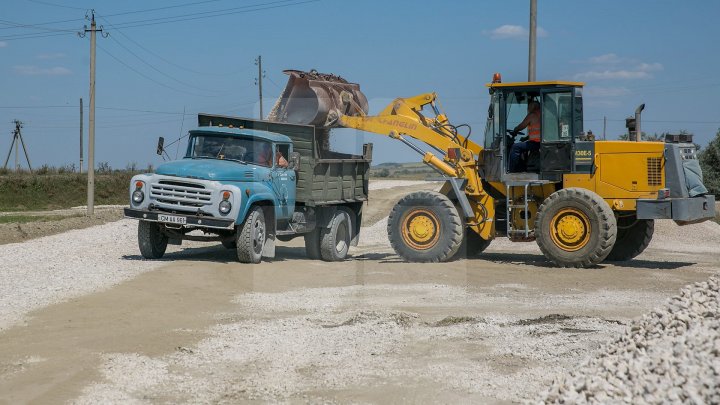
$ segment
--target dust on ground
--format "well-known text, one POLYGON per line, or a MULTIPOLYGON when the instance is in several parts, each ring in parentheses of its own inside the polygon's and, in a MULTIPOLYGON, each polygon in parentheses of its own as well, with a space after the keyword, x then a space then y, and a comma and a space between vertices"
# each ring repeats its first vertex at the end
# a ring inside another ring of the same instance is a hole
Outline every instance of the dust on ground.
MULTIPOLYGON (((232 252, 214 244, 185 245, 161 262, 140 261, 133 246, 135 229, 130 220, 76 232, 110 232, 120 243, 109 249, 102 265, 119 272, 111 284, 83 276, 82 263, 48 265, 58 279, 86 285, 91 294, 53 295, 54 304, 28 312, 24 323, 5 331, 0 337, 0 401, 13 402, 137 403, 172 402, 231 403, 246 401, 354 403, 396 402, 513 403, 533 399, 558 376, 576 367, 625 330, 627 324, 675 294, 680 287, 720 272, 720 225, 710 222, 680 228, 670 221, 657 221, 656 236, 649 249, 635 260, 587 269, 553 269, 533 243, 510 243, 498 238, 481 258, 441 264, 413 264, 401 262, 388 245, 383 222, 393 203, 416 186, 394 184, 376 189, 365 211, 362 245, 352 250, 352 259, 338 264, 307 260, 300 239, 278 246, 277 259, 256 265, 238 264, 232 252)), ((64 248, 58 239, 50 248, 49 257, 64 248)), ((43 246, 44 238, 22 244, 43 246)), ((55 288, 39 279, 40 288, 55 288)))

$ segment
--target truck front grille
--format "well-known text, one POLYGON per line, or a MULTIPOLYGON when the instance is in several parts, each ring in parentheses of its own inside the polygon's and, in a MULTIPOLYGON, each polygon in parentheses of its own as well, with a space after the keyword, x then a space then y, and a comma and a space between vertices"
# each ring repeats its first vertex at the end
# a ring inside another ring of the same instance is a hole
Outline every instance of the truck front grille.
POLYGON ((160 203, 175 205, 179 207, 191 207, 196 208, 205 206, 211 204, 212 192, 205 189, 204 185, 177 181, 162 180, 151 185, 151 197, 160 203))
POLYGON ((648 157, 647 160, 647 180, 649 186, 662 186, 662 157, 648 157))

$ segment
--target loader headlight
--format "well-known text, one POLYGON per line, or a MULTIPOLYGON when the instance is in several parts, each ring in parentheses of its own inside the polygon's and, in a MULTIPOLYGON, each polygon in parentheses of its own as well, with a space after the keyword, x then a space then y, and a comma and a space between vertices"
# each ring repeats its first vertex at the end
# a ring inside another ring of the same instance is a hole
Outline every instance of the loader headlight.
POLYGON ((140 190, 135 190, 132 194, 132 199, 133 203, 138 204, 142 203, 142 202, 144 199, 144 193, 140 190))
POLYGON ((227 200, 224 200, 219 203, 219 210, 220 214, 225 215, 226 215, 230 212, 232 208, 232 204, 227 200))

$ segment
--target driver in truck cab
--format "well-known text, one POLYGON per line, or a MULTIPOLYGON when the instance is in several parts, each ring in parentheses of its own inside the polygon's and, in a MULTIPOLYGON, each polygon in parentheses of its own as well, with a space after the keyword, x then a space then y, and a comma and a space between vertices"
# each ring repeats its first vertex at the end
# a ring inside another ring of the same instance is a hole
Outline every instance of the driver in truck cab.
POLYGON ((528 113, 521 123, 516 126, 513 130, 513 136, 517 135, 519 131, 527 128, 527 136, 528 140, 523 142, 517 142, 512 145, 509 158, 509 166, 510 172, 518 172, 523 171, 521 160, 522 153, 540 150, 541 134, 541 119, 540 104, 536 101, 530 101, 528 104, 528 113))
MULTIPOLYGON (((262 142, 261 145, 259 154, 258 154, 256 163, 263 166, 272 167, 273 163, 272 151, 272 147, 270 143, 266 142, 262 142)), ((287 168, 288 164, 287 160, 283 157, 281 152, 279 150, 276 155, 276 165, 281 168, 287 168)))

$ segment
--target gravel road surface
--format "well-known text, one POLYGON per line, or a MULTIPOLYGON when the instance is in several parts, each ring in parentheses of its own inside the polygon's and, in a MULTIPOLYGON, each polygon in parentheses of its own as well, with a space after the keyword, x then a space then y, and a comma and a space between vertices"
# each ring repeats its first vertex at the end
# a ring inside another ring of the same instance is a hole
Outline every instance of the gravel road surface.
POLYGON ((401 262, 388 246, 384 221, 392 203, 409 191, 437 186, 389 182, 377 184, 365 216, 367 227, 362 230, 362 245, 352 250, 353 259, 338 264, 306 260, 300 240, 279 246, 277 259, 252 266, 236 263, 232 253, 217 245, 195 243, 172 249, 165 261, 140 261, 135 239, 136 222, 125 220, 0 247, 0 276, 0 402, 145 403, 235 403, 243 401, 354 403, 398 402, 511 403, 537 400, 540 394, 578 368, 601 355, 647 312, 661 307, 685 285, 705 281, 720 271, 720 226, 713 222, 683 227, 661 220, 648 251, 633 261, 583 270, 550 268, 534 243, 514 244, 496 239, 482 258, 443 264, 410 264, 401 262))

